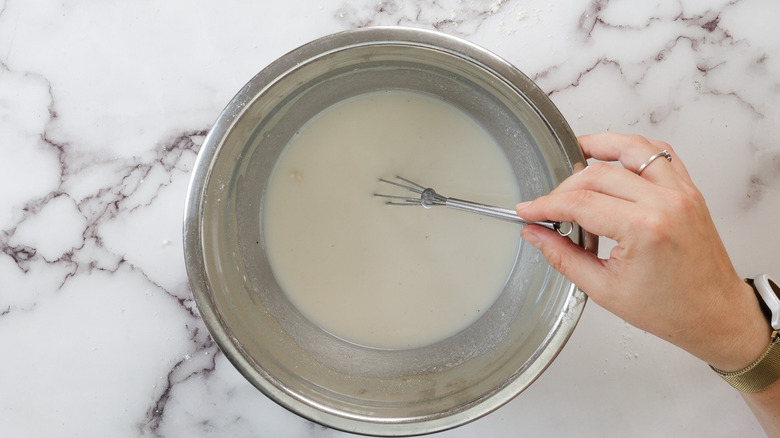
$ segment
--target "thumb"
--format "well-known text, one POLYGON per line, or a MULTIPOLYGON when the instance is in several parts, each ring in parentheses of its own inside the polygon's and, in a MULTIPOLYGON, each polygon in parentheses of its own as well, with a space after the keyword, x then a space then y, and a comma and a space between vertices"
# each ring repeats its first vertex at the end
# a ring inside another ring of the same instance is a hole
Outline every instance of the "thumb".
POLYGON ((594 254, 578 246, 568 238, 560 236, 554 231, 537 225, 527 225, 521 232, 521 237, 527 242, 540 250, 552 268, 558 271, 585 292, 592 290, 602 290, 604 279, 608 278, 601 260, 594 254))

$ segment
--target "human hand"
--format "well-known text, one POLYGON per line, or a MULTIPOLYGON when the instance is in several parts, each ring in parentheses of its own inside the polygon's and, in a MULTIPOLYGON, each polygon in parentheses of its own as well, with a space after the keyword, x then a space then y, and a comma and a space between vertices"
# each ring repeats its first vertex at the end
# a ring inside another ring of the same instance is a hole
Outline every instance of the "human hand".
POLYGON ((726 371, 741 369, 757 358, 767 347, 770 335, 769 328, 751 288, 737 275, 716 230, 704 200, 679 158, 668 144, 635 136, 608 133, 578 137, 585 156, 603 161, 619 161, 624 168, 602 162, 596 162, 568 178, 547 196, 517 206, 517 214, 530 221, 546 220, 575 222, 589 232, 615 240, 617 244, 605 261, 554 232, 538 226, 526 226, 521 236, 540 250, 551 265, 583 290, 593 301, 635 326, 673 343, 717 368, 726 371), (673 160, 657 159, 637 176, 636 171, 650 156, 662 150, 668 150, 673 160))

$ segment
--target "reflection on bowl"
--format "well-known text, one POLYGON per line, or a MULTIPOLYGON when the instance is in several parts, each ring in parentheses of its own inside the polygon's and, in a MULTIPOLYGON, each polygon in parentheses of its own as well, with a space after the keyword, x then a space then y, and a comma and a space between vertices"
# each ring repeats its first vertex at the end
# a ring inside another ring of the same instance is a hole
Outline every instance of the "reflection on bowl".
MULTIPOLYGON (((585 162, 571 129, 547 97, 524 75, 498 57, 470 43, 435 32, 403 28, 368 28, 336 34, 314 41, 282 57, 253 78, 227 106, 206 138, 194 169, 185 212, 184 235, 186 261, 192 289, 204 321, 223 352, 248 380, 279 404, 315 422, 346 431, 379 435, 410 435, 438 431, 467 423, 501 406, 528 386, 553 360, 576 325, 585 303, 585 295, 549 266, 535 249, 517 242, 515 264, 509 267, 505 284, 490 307, 464 329, 436 342, 403 349, 380 349, 358 345, 331 334, 311 322, 287 297, 270 263, 263 221, 271 175, 284 149, 307 122, 327 108, 362 95, 390 90, 417 93, 443 101, 470 117, 493 138, 507 160, 521 199, 532 199, 546 193, 571 174, 574 164, 585 162)), ((576 229, 570 237, 580 245, 586 246, 584 231, 576 229)), ((301 273, 312 267, 300 264, 301 273)))

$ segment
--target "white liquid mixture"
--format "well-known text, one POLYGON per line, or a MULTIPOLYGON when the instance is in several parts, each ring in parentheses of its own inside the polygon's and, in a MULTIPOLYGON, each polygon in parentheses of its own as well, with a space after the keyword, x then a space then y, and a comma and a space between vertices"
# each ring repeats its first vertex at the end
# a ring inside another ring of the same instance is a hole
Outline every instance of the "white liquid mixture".
POLYGON ((439 100, 416 93, 383 91, 360 95, 329 107, 304 126, 288 145, 277 162, 266 193, 263 216, 267 255, 276 279, 289 298, 305 317, 326 331, 345 340, 370 347, 393 349, 421 347, 450 337, 473 323, 490 307, 500 293, 514 265, 520 243, 518 225, 440 207, 430 208, 388 205, 372 193, 413 194, 378 181, 379 176, 391 180, 397 173, 445 195, 511 208, 520 200, 516 179, 500 147, 479 125, 459 110, 439 100))

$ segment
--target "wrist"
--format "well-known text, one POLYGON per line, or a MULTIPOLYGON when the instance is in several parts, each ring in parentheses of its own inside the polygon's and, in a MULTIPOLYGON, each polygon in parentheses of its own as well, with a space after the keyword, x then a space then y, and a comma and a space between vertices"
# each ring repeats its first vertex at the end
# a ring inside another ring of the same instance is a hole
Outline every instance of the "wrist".
POLYGON ((742 392, 751 393, 760 392, 770 387, 780 379, 780 325, 780 287, 767 275, 763 274, 746 281, 754 292, 762 314, 762 318, 771 331, 770 343, 760 356, 745 367, 738 370, 730 371, 713 367, 714 371, 733 387, 742 392))
POLYGON ((741 281, 727 300, 723 300, 722 304, 720 329, 716 331, 716 336, 720 336, 719 342, 714 343, 715 349, 704 359, 713 367, 722 371, 729 372, 743 369, 751 364, 765 352, 771 341, 772 330, 765 317, 752 287, 741 281))

